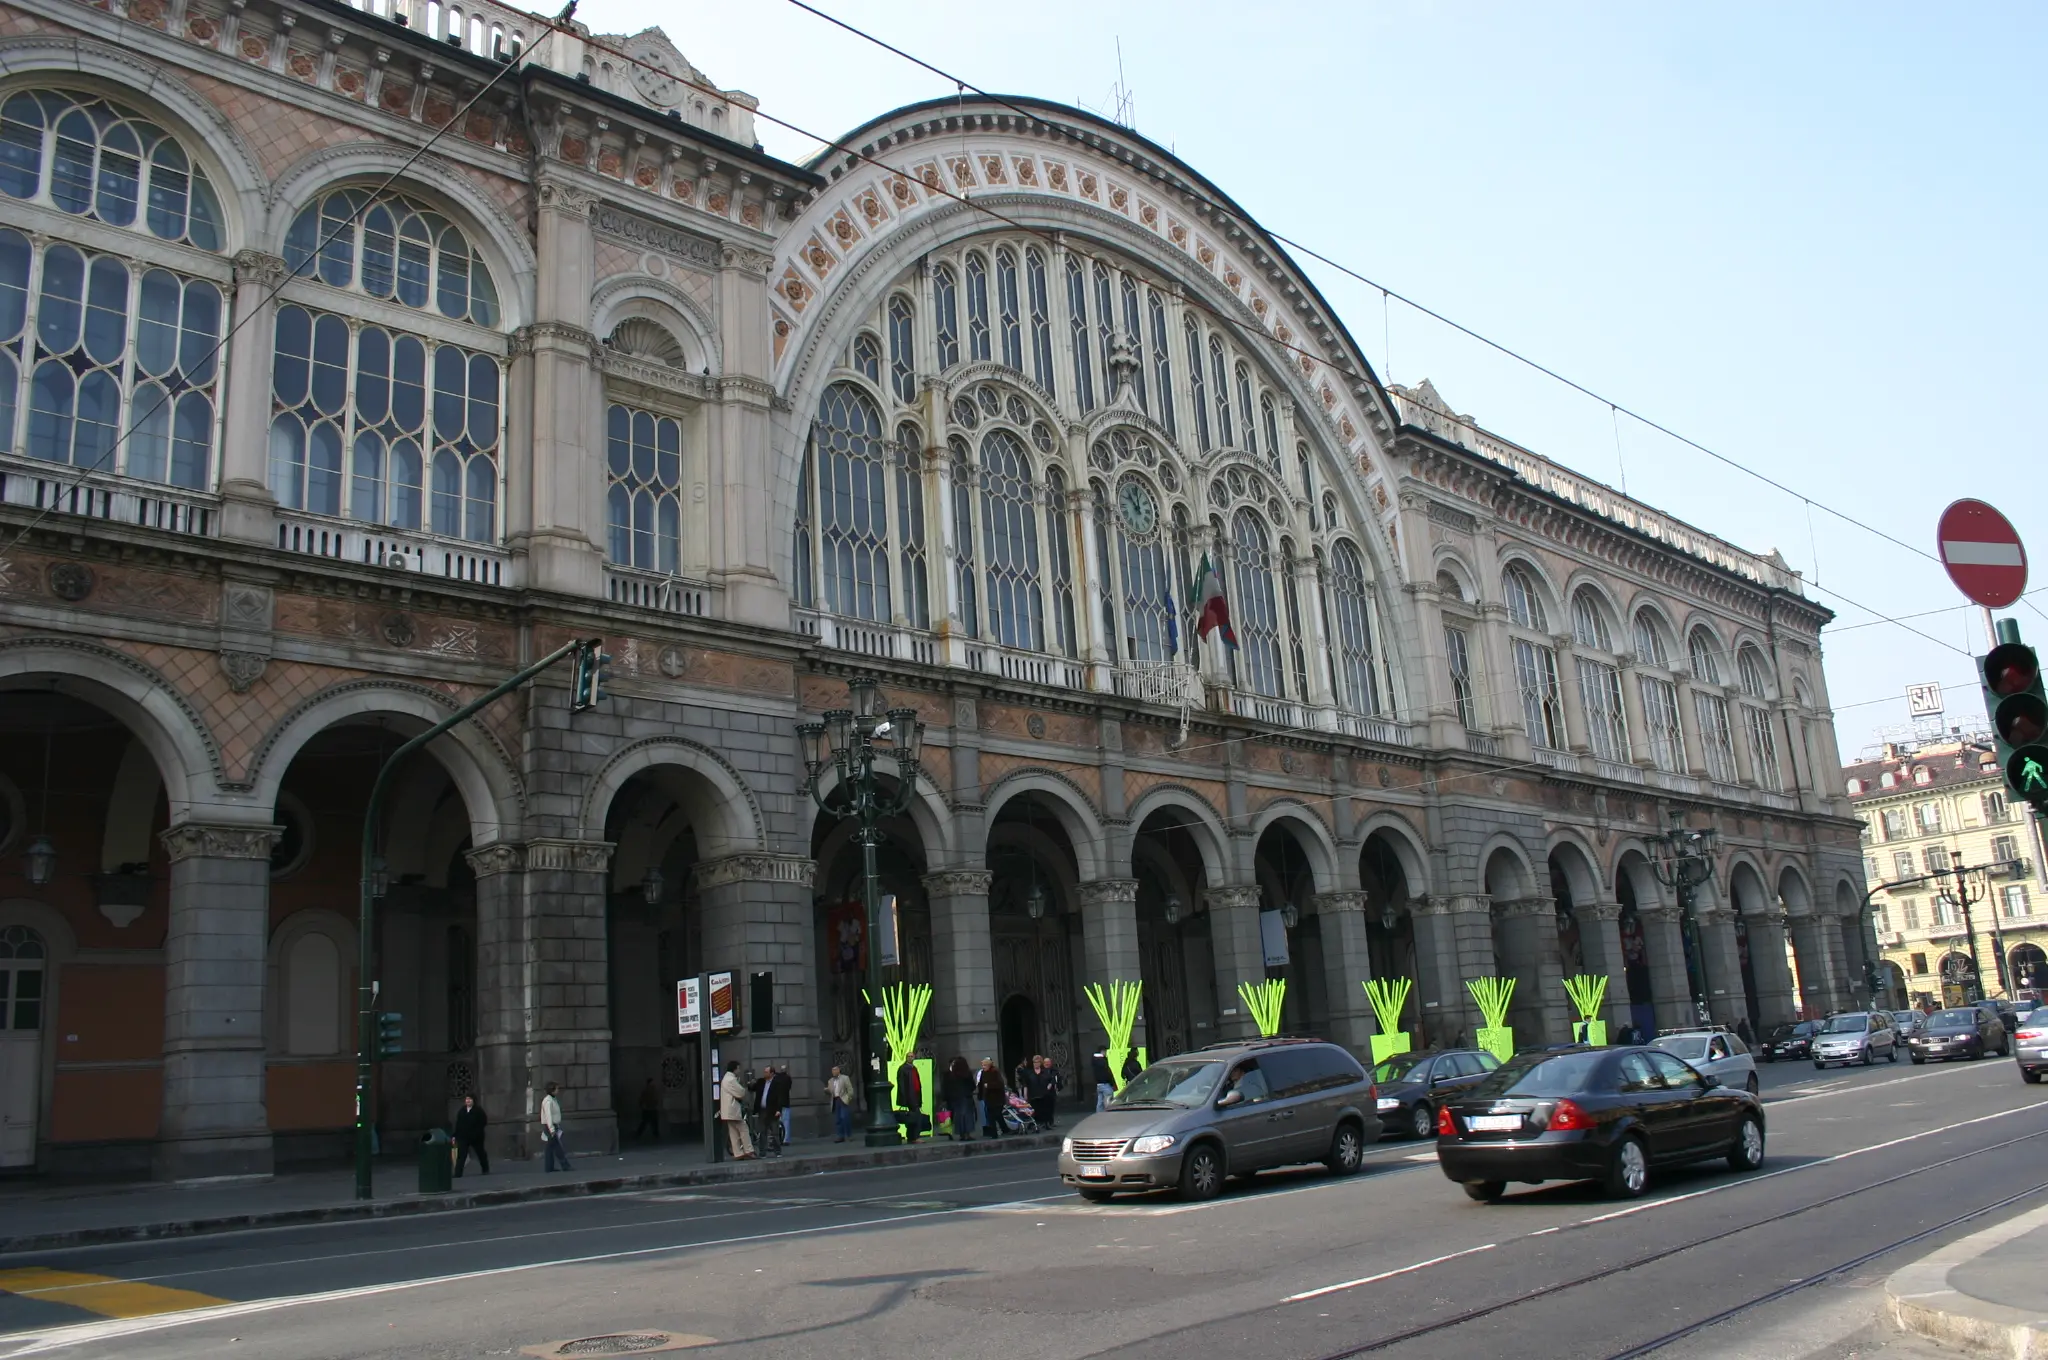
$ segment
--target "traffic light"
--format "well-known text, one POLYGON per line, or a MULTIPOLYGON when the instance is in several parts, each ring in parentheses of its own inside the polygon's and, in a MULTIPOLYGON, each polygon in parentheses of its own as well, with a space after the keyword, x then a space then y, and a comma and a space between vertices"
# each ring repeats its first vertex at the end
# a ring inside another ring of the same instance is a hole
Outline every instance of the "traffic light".
POLYGON ((1981 660, 1985 704, 1996 736, 1996 754, 2012 792, 2048 817, 2048 697, 2044 692, 2039 659, 2034 649, 2020 642, 2016 622, 2002 619, 1997 626, 2000 644, 1981 660))
POLYGON ((610 655, 602 651, 602 639, 591 639, 578 645, 574 655, 571 691, 571 713, 587 712, 608 697, 607 689, 610 679, 610 655))
POLYGON ((379 1012, 376 1017, 376 1041, 377 1055, 380 1059, 394 1057, 403 1052, 403 1015, 397 1012, 379 1012))

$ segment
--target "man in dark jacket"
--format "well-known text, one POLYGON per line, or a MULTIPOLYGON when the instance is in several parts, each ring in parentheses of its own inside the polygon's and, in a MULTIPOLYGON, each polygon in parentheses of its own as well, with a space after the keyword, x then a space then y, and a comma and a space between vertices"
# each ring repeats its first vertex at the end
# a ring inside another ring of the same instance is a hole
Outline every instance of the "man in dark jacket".
POLYGON ((1091 1079, 1095 1089, 1095 1110, 1100 1111, 1105 1109, 1117 1088, 1105 1052, 1097 1051, 1091 1055, 1091 1079))
POLYGON ((771 1067, 764 1067, 758 1090, 758 1110, 761 1119, 764 1155, 780 1157, 782 1150, 782 1112, 789 1102, 790 1078, 771 1067))
POLYGON ((922 1131, 923 1117, 923 1102, 921 1076, 913 1058, 906 1058, 898 1067, 895 1074, 895 1101, 898 1121, 904 1127, 906 1141, 915 1142, 922 1131))
POLYGON ((462 1110, 457 1113, 454 1123, 454 1136, 456 1147, 455 1176, 464 1174, 470 1155, 474 1153, 483 1174, 489 1174, 490 1169, 485 1143, 487 1122, 485 1114, 472 1095, 465 1095, 462 1110))
POLYGON ((975 1096, 981 1106, 985 1137, 995 1138, 1003 1135, 1002 1112, 1007 1093, 1002 1078, 992 1058, 985 1057, 976 1079, 975 1096))
POLYGON ((1059 1088, 1059 1077, 1053 1061, 1039 1054, 1034 1056, 1027 1083, 1026 1095, 1032 1106, 1034 1119, 1043 1129, 1054 1128, 1056 1094, 1059 1088))

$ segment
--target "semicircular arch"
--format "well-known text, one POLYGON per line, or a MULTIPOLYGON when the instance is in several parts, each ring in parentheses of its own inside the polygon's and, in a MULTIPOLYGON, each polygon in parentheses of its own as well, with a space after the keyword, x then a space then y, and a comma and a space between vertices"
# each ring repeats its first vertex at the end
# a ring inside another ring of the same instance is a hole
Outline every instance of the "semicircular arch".
POLYGON ((985 820, 992 826, 1003 806, 1023 794, 1041 794, 1070 841, 1080 881, 1088 882, 1108 875, 1098 855, 1104 838, 1100 816, 1083 790, 1068 777, 1056 771, 1040 767, 1024 767, 1004 775, 985 795, 985 820))
POLYGON ((1271 829, 1278 826, 1291 832, 1307 856, 1318 893, 1334 891, 1341 887, 1336 846, 1328 827, 1301 801, 1291 798, 1277 798, 1266 805, 1252 818, 1251 837, 1254 845, 1271 829))
POLYGON ((744 777, 715 751, 700 743, 674 735, 641 739, 616 751, 588 781, 578 803, 575 820, 584 839, 602 840, 614 800, 625 783, 638 774, 668 766, 687 770, 703 782, 710 797, 688 800, 699 804, 689 810, 699 829, 700 854, 707 859, 742 850, 767 848, 766 826, 758 799, 744 777))
POLYGON ((1184 814, 1181 823, 1195 840, 1202 857, 1204 882, 1207 887, 1223 886, 1231 870, 1229 848, 1231 843, 1222 818, 1212 804, 1197 791, 1180 784, 1161 784, 1148 789, 1131 808, 1127 817, 1134 835, 1154 813, 1172 811, 1184 814))

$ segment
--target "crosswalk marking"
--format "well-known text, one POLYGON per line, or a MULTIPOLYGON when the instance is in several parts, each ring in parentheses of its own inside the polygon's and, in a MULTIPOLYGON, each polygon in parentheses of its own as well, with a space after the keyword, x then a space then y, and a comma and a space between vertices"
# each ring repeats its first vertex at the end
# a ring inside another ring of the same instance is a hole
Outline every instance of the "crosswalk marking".
POLYGON ((0 1270, 0 1293, 70 1306, 108 1318, 134 1318, 220 1305, 225 1300, 198 1292, 124 1280, 105 1275, 56 1270, 41 1266, 0 1270))

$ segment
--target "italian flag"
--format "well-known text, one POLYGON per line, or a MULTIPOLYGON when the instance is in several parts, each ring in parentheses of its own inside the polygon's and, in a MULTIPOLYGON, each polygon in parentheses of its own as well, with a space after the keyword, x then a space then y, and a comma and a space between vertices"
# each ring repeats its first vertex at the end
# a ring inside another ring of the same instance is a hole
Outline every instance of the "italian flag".
POLYGON ((1220 629, 1223 642, 1234 651, 1237 645, 1221 577, 1206 552, 1191 587, 1190 608, 1198 613, 1196 628, 1198 636, 1206 638, 1212 630, 1220 629))

